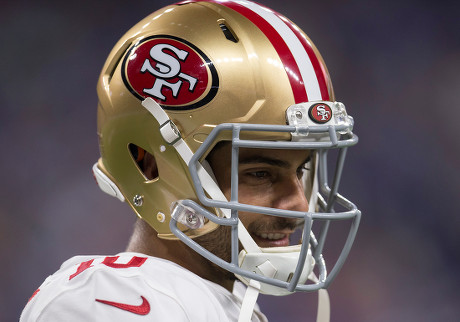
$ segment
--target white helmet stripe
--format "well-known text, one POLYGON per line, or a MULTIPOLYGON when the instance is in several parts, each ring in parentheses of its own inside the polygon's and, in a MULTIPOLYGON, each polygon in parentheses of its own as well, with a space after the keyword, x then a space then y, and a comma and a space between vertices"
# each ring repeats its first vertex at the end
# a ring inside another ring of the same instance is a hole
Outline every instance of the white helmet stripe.
POLYGON ((268 22, 279 34, 285 42, 294 58, 299 69, 307 94, 309 102, 310 101, 322 100, 321 93, 315 71, 309 57, 302 44, 295 34, 277 14, 270 9, 261 6, 253 2, 247 1, 233 1, 252 10, 268 22))

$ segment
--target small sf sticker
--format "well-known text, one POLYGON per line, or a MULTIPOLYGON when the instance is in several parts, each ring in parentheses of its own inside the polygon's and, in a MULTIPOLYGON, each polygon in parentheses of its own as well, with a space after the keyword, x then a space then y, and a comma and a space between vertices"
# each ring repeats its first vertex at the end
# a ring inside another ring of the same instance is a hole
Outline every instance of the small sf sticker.
POLYGON ((157 101, 163 108, 171 110, 188 110, 197 108, 206 104, 216 95, 219 83, 217 73, 213 64, 209 59, 199 48, 184 40, 176 37, 163 35, 146 38, 133 46, 124 58, 122 73, 124 83, 135 96, 141 100, 150 97, 157 101))
POLYGON ((319 124, 323 124, 328 122, 332 117, 332 111, 330 107, 326 104, 322 103, 318 103, 311 106, 309 110, 309 116, 312 121, 319 124))

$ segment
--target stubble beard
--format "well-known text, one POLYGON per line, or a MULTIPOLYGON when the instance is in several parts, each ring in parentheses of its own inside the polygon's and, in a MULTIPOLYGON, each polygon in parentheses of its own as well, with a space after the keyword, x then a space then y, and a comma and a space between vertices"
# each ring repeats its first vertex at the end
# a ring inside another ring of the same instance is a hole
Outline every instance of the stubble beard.
MULTIPOLYGON (((231 227, 225 226, 220 226, 215 230, 205 235, 196 238, 195 241, 200 245, 210 252, 228 263, 232 262, 231 261, 231 227)), ((217 281, 227 280, 228 281, 235 281, 236 277, 233 273, 206 259, 209 266, 210 273, 215 277, 217 281)))

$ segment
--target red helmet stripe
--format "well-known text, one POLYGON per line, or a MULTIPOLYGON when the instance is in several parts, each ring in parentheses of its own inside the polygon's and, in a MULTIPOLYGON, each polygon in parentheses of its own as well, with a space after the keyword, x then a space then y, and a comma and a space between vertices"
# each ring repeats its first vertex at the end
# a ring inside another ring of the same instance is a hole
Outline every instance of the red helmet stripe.
POLYGON ((212 1, 233 9, 247 18, 257 26, 267 37, 277 52, 283 64, 292 88, 295 102, 298 103, 308 101, 308 97, 297 62, 282 37, 272 25, 262 17, 254 11, 238 2, 228 1, 223 2, 217 1, 212 1))
POLYGON ((280 19, 282 19, 297 37, 303 46, 309 57, 314 69, 317 78, 321 93, 322 100, 326 101, 330 100, 330 96, 328 90, 327 82, 329 81, 329 77, 326 68, 323 63, 319 60, 314 51, 310 42, 290 20, 283 16, 278 13, 276 13, 280 19))
POLYGON ((281 15, 268 8, 250 1, 238 1, 210 0, 205 2, 211 2, 225 6, 234 10, 247 18, 257 26, 267 37, 277 52, 283 64, 289 80, 293 93, 295 102, 298 103, 308 101, 325 100, 329 99, 328 87, 326 81, 328 78, 324 68, 317 58, 311 46, 303 36, 301 32, 297 31, 294 25, 281 15))

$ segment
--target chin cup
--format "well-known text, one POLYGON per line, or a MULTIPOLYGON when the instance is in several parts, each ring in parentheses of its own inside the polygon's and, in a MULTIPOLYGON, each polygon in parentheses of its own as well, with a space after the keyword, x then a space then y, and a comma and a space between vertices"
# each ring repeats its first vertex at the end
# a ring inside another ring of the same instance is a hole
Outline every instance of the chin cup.
MULTIPOLYGON (((253 253, 249 253, 242 249, 239 255, 239 265, 242 269, 253 272, 270 279, 275 279, 284 282, 290 283, 293 278, 298 267, 301 244, 292 246, 271 248, 260 248, 262 252, 253 253)), ((298 284, 305 284, 309 276, 313 269, 315 262, 310 249, 308 249, 304 264, 297 283, 295 283, 294 287, 298 284)), ((269 284, 261 282, 260 293, 281 296, 293 293, 286 289, 269 284)), ((244 276, 236 275, 241 281, 247 285, 250 283, 250 279, 244 276)))

